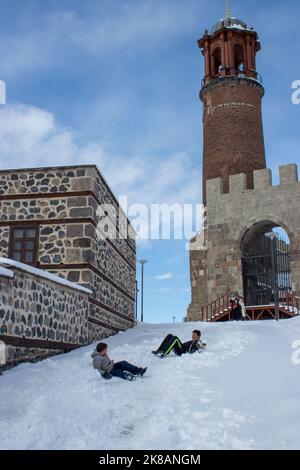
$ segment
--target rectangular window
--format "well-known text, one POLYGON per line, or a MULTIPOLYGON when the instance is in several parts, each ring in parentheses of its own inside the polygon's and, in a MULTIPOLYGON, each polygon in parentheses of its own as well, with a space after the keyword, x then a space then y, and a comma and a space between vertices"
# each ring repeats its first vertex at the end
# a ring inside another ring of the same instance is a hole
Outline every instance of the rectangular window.
POLYGON ((37 227, 23 227, 25 228, 17 227, 19 228, 11 227, 10 252, 10 258, 16 261, 31 265, 36 265, 37 259, 37 249, 38 231, 37 227))

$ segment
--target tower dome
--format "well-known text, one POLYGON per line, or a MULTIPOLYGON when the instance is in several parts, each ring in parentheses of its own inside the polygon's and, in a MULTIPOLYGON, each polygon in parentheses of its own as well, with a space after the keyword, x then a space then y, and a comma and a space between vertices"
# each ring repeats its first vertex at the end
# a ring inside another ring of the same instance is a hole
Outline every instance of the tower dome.
POLYGON ((227 16, 228 17, 219 20, 213 27, 211 31, 211 35, 215 34, 218 31, 224 28, 229 28, 245 30, 250 29, 252 28, 248 28, 246 23, 239 19, 235 17, 227 16))

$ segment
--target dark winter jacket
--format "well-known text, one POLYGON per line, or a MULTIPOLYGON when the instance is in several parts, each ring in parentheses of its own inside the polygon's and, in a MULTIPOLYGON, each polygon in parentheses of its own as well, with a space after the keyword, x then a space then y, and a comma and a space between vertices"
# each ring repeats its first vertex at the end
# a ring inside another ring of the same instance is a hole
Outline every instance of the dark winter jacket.
POLYGON ((183 343, 183 353, 188 353, 192 354, 193 353, 201 350, 205 348, 205 344, 200 340, 196 340, 194 341, 190 341, 183 343))
POLYGON ((96 350, 90 355, 93 359, 93 367, 98 370, 101 374, 102 375, 109 374, 113 368, 114 366, 114 361, 110 359, 108 355, 100 355, 100 353, 96 350))

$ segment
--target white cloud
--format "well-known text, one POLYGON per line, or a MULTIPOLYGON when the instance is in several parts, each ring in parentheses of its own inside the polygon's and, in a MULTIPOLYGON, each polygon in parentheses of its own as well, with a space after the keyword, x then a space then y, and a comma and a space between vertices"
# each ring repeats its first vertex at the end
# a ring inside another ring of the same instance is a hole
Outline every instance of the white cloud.
POLYGON ((155 279, 160 281, 163 280, 168 280, 173 278, 173 273, 164 273, 166 274, 157 275, 155 278, 155 279))
POLYGON ((172 292, 176 293, 190 293, 190 287, 178 288, 162 287, 164 288, 152 289, 145 289, 145 292, 151 293, 149 292, 156 293, 168 293, 172 292))
MULTIPOLYGON (((47 8, 42 9, 38 12, 33 11, 31 19, 23 20, 20 24, 24 26, 11 31, 0 34, 0 55, 6 59, 1 64, 1 71, 7 76, 14 76, 31 71, 36 68, 47 68, 52 67, 54 63, 64 63, 66 57, 65 52, 67 48, 71 47, 88 54, 102 57, 113 53, 115 49, 122 50, 122 55, 129 55, 138 49, 146 50, 154 46, 164 47, 164 39, 177 38, 198 23, 192 8, 184 8, 181 2, 158 2, 154 0, 131 2, 118 1, 114 0, 113 8, 107 8, 103 2, 97 2, 89 1, 90 6, 83 12, 75 9, 59 8, 55 10, 47 8)), ((16 12, 16 24, 18 19, 18 12, 16 12)))
POLYGON ((179 3, 177 5, 149 0, 146 2, 138 2, 126 3, 122 0, 114 10, 114 14, 105 15, 102 8, 95 8, 93 16, 86 17, 84 18, 74 11, 67 10, 53 14, 49 18, 49 25, 53 25, 53 28, 60 31, 62 35, 67 34, 68 39, 73 42, 83 46, 93 53, 104 53, 115 47, 120 47, 124 48, 130 44, 131 47, 144 47, 154 42, 159 44, 162 38, 182 32, 188 26, 195 21, 194 17, 189 9, 183 8, 179 3))
POLYGON ((162 274, 155 276, 155 280, 161 281, 162 280, 179 279, 179 280, 184 279, 186 279, 188 277, 186 273, 185 274, 177 275, 173 274, 175 273, 168 273, 162 274))
POLYGON ((75 136, 71 130, 61 128, 57 124, 52 114, 44 110, 31 106, 27 106, 20 104, 11 106, 7 105, 0 108, 0 164, 1 168, 11 168, 30 167, 41 166, 66 165, 76 163, 80 159, 81 163, 86 163, 97 158, 101 160, 104 158, 103 151, 100 146, 93 143, 82 147, 76 144, 75 136))
POLYGON ((163 287, 165 288, 153 289, 145 289, 145 292, 152 293, 168 293, 172 291, 172 289, 167 287, 163 287))
POLYGON ((52 114, 45 110, 31 106, 19 105, 7 105, 0 108, 0 169, 83 164, 96 164, 112 188, 116 196, 127 195, 129 204, 140 203, 150 206, 150 204, 169 204, 178 203, 185 204, 198 201, 200 197, 198 179, 195 174, 194 165, 189 155, 183 152, 178 152, 161 159, 156 155, 134 155, 128 158, 121 155, 113 155, 99 142, 90 142, 84 145, 79 143, 77 134, 71 129, 64 128, 59 125, 52 114))

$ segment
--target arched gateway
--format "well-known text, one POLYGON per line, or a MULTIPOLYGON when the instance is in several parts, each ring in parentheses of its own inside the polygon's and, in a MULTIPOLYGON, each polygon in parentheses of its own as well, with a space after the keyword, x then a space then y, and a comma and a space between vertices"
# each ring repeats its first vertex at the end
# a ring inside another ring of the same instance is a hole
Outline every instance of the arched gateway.
POLYGON ((190 269, 192 293, 192 301, 188 309, 187 321, 210 320, 217 310, 227 309, 229 294, 246 296, 246 304, 253 309, 249 309, 250 318, 263 318, 275 316, 272 308, 269 315, 255 307, 276 304, 284 305, 288 293, 288 313, 300 308, 300 302, 295 298, 300 296, 300 183, 298 179, 297 166, 293 164, 280 167, 280 185, 273 186, 271 171, 267 169, 254 171, 254 189, 247 189, 247 178, 245 174, 229 176, 229 193, 224 193, 222 178, 207 180, 207 220, 204 233, 198 235, 204 242, 200 247, 196 237, 190 244, 190 269), (284 230, 281 235, 276 236, 276 226, 284 230))
POLYGON ((245 301, 247 306, 262 306, 276 304, 277 301, 283 301, 288 294, 292 294, 291 261, 291 257, 290 242, 287 233, 273 222, 266 220, 256 224, 247 232, 242 240, 241 250, 242 254, 243 284, 245 301))

